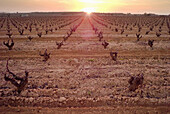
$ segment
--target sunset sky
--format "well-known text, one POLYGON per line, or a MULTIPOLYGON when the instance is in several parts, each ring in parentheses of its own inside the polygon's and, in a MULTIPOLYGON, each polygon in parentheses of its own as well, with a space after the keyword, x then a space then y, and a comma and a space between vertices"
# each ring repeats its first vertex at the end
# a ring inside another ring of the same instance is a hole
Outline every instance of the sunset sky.
POLYGON ((145 13, 145 12, 149 13, 166 14, 170 14, 170 0, 0 0, 0 12, 50 12, 69 11, 86 11, 103 12, 113 12, 120 13, 118 12, 125 13, 145 13))

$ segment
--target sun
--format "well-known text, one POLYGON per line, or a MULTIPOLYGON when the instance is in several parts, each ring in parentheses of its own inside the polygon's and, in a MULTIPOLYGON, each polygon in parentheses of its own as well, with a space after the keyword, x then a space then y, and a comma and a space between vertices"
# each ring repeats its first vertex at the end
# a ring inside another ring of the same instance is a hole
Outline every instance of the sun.
POLYGON ((87 13, 88 14, 92 14, 90 13, 95 12, 95 8, 87 7, 89 8, 83 8, 82 11, 87 13))

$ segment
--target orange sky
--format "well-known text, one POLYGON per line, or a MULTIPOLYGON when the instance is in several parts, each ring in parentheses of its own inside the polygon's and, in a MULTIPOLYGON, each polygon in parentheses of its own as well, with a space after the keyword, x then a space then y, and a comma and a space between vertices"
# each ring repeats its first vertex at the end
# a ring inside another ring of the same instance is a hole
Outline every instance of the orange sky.
POLYGON ((26 0, 0 0, 0 12, 33 12, 37 11, 39 12, 44 11, 46 12, 51 11, 55 12, 56 11, 83 11, 87 10, 99 12, 113 12, 132 13, 144 13, 146 12, 151 13, 166 14, 170 14, 170 0, 26 0))

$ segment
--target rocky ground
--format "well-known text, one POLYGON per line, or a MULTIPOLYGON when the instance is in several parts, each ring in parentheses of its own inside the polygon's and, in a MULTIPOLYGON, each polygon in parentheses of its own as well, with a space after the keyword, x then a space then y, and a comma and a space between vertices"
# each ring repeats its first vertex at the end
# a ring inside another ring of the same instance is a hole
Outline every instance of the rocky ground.
POLYGON ((61 113, 65 112, 70 113, 84 112, 91 113, 105 112, 105 110, 109 113, 118 112, 122 113, 126 112, 139 113, 147 112, 151 111, 151 113, 165 113, 170 112, 168 108, 170 104, 170 36, 156 38, 153 34, 149 37, 144 37, 141 41, 137 42, 135 37, 123 37, 107 36, 113 32, 108 29, 102 28, 104 30, 105 40, 109 42, 109 46, 105 49, 98 40, 97 36, 92 29, 87 19, 85 19, 74 34, 65 42, 61 49, 57 49, 55 42, 63 39, 59 36, 67 33, 60 29, 57 35, 56 33, 56 37, 44 36, 41 38, 34 38, 31 42, 26 38, 15 38, 15 44, 14 49, 9 51, 2 43, 4 38, 0 38, 0 84, 0 109, 3 112, 7 111, 9 112, 19 112, 31 110, 31 113, 38 112, 56 113, 61 113), (9 57, 11 58, 9 61, 9 69, 14 73, 21 77, 25 75, 24 72, 26 69, 29 73, 28 84, 25 90, 19 95, 15 93, 15 88, 11 83, 4 80, 4 74, 6 70, 6 62, 9 57), (133 92, 128 90, 129 85, 128 81, 131 76, 135 76, 142 73, 144 74, 144 81, 142 86, 133 92), (46 49, 51 53, 50 58, 47 62, 42 62, 43 58, 39 55, 39 51, 43 51, 46 49), (110 56, 110 51, 114 51, 118 52, 118 61, 113 61, 110 56), (148 38, 155 39, 153 51, 147 44, 148 38), (34 108, 37 107, 66 107, 64 108, 51 108, 46 110, 46 108, 34 108), (21 107, 30 107, 25 109, 21 107), (19 107, 21 108, 13 108, 15 107, 19 107), (78 108, 72 108, 74 107, 80 107, 78 108), (93 107, 92 109, 88 107, 93 107), (86 107, 88 108, 81 108, 86 107))

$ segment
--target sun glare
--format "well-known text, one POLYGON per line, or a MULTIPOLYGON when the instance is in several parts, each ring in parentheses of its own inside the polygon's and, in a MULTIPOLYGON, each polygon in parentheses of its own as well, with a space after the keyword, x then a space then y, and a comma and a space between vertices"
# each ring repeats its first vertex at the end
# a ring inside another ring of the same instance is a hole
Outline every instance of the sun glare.
POLYGON ((87 13, 88 14, 92 14, 90 13, 95 12, 95 9, 94 8, 83 8, 82 11, 87 13))

